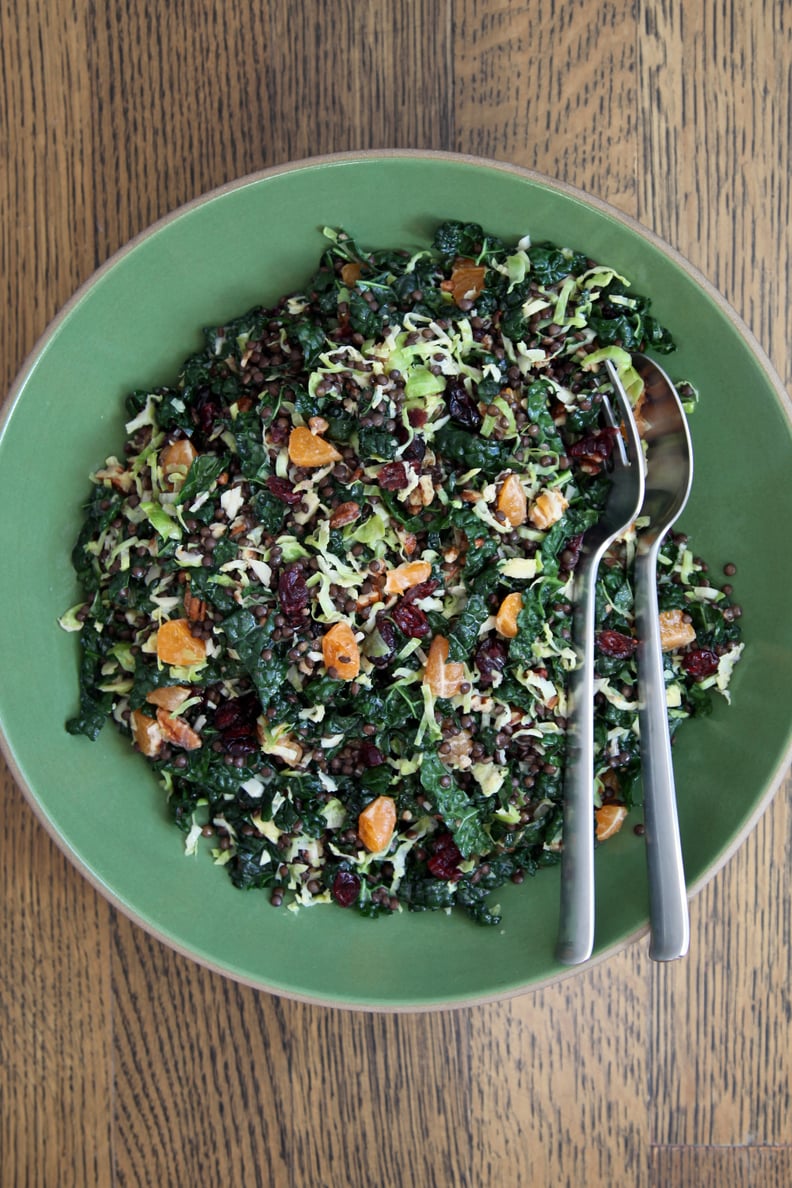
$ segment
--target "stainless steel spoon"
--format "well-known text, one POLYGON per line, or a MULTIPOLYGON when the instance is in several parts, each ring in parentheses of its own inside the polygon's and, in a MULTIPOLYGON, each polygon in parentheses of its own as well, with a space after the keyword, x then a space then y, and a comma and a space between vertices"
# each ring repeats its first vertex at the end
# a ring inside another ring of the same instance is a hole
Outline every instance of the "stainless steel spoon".
POLYGON ((639 410, 639 425, 646 448, 645 494, 641 515, 650 521, 638 531, 635 567, 635 610, 636 618, 640 741, 650 905, 650 958, 663 962, 684 956, 689 947, 689 915, 679 829, 668 722, 656 581, 657 557, 663 540, 687 503, 693 476, 692 446, 686 417, 675 388, 661 367, 647 356, 632 354, 633 366, 646 384, 639 410))

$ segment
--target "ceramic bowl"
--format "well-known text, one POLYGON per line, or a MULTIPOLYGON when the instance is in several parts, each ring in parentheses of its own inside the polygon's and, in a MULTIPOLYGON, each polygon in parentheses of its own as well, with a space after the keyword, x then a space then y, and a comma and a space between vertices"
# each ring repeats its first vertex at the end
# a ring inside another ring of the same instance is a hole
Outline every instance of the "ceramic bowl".
MULTIPOLYGON (((766 805, 788 761, 792 696, 792 557, 781 528, 792 523, 789 402, 753 336, 711 286, 674 251, 637 223, 593 198, 525 170, 465 157, 399 151, 314 159, 250 176, 210 193, 155 224, 105 264, 73 298, 35 348, 5 405, 0 448, 0 709, 5 755, 22 791, 52 836, 103 895, 159 939, 211 968, 264 990, 328 1004, 389 1010, 468 1004, 518 993, 571 973, 554 959, 559 893, 558 868, 498 893, 504 920, 499 928, 478 927, 461 915, 403 913, 373 922, 331 906, 293 912, 272 909, 265 894, 238 891, 207 856, 184 858, 182 835, 167 821, 161 789, 143 760, 109 727, 95 743, 66 734, 64 723, 76 706, 78 644, 55 621, 78 597, 70 556, 92 470, 123 443, 123 398, 130 389, 172 382, 183 359, 200 345, 200 330, 300 286, 313 271, 322 248, 322 225, 343 226, 369 247, 426 245, 437 223, 447 218, 476 221, 502 237, 548 239, 582 250, 630 277, 636 290, 653 296, 653 313, 671 329, 679 350, 664 361, 675 378, 687 378, 699 388, 702 400, 691 421, 696 461, 695 489, 680 525, 714 568, 735 563, 734 594, 743 608, 745 654, 733 680, 731 708, 720 702, 710 718, 683 724, 675 751, 684 857, 691 893, 701 886, 744 838, 766 805)), ((629 827, 597 852, 597 961, 647 930, 644 842, 629 827)))

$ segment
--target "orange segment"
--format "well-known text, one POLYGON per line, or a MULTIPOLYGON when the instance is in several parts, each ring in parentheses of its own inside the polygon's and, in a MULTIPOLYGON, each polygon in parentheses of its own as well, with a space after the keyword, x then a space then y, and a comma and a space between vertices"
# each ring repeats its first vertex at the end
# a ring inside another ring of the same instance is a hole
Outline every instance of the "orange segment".
POLYGON ((525 492, 517 475, 511 474, 506 478, 501 486, 496 503, 497 510, 501 512, 512 527, 517 527, 526 521, 527 513, 527 500, 525 492))
POLYGON ((485 266, 477 265, 472 259, 460 258, 455 263, 449 280, 441 282, 441 289, 451 294, 455 303, 460 306, 463 301, 472 301, 476 299, 483 289, 486 270, 485 266))
POLYGON ((206 646, 203 640, 194 637, 191 633, 187 619, 176 619, 164 622, 157 632, 157 656, 161 662, 178 666, 190 666, 204 661, 206 657, 206 646))
POLYGON ((507 638, 515 638, 518 633, 518 616, 523 604, 522 595, 518 592, 512 592, 504 597, 496 615, 495 629, 503 636, 507 638))
POLYGON ((174 686, 165 686, 154 689, 146 695, 146 701, 155 706, 165 709, 169 712, 174 712, 190 697, 191 691, 188 687, 178 685, 174 686))
POLYGON ((673 609, 660 612, 659 619, 661 646, 663 651, 669 651, 682 647, 696 639, 695 631, 691 624, 685 621, 682 609, 673 609))
POLYGON ((595 810, 596 824, 596 836, 598 841, 604 841, 611 837, 619 831, 629 812, 624 805, 613 803, 608 803, 595 810))
POLYGON ((348 262, 341 269, 341 277, 344 284, 348 287, 354 287, 361 274, 362 269, 360 262, 348 262))
POLYGON ((387 572, 385 582, 385 593, 390 595, 403 593, 404 591, 429 579, 431 575, 431 566, 429 562, 423 561, 411 561, 403 564, 387 572))
POLYGON ((289 439, 288 448, 289 458, 294 464, 303 468, 315 468, 324 466, 341 460, 342 456, 334 446, 303 425, 292 429, 289 439))
POLYGON ((328 671, 332 670, 339 679, 350 681, 356 678, 360 670, 360 653, 358 644, 351 626, 344 620, 332 625, 324 635, 322 641, 323 660, 328 671))
POLYGON ((185 476, 197 455, 197 451, 188 439, 179 439, 164 447, 160 454, 159 462, 164 476, 170 485, 174 485, 171 477, 178 473, 185 476))
POLYGON ((157 755, 163 742, 163 738, 156 720, 145 714, 140 710, 132 710, 130 717, 130 723, 133 739, 140 751, 147 757, 153 757, 157 755))
POLYGON ((360 814, 358 820, 358 833, 363 844, 369 852, 376 853, 386 850, 390 843, 396 824, 397 817, 395 803, 391 797, 381 795, 367 805, 360 814))
POLYGON ((427 658, 424 674, 423 681, 428 684, 433 694, 437 697, 450 698, 458 693, 464 680, 464 668, 461 662, 446 663, 449 652, 449 640, 439 635, 433 638, 427 658))
POLYGON ((561 518, 568 505, 566 498, 557 490, 553 488, 549 488, 542 491, 533 502, 529 513, 529 517, 534 526, 540 530, 548 529, 561 518))

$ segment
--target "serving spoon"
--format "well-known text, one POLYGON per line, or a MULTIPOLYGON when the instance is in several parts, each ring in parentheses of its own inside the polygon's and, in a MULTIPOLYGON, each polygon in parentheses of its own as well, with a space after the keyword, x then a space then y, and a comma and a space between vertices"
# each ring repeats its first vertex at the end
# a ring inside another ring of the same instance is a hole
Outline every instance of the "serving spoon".
POLYGON ((650 914, 650 958, 665 962, 685 955, 689 945, 689 917, 670 744, 656 580, 658 555, 663 541, 687 502, 693 478, 693 452, 687 419, 675 387, 661 367, 645 355, 634 352, 631 363, 646 385, 637 411, 640 432, 646 447, 645 494, 640 516, 649 520, 637 533, 635 568, 635 613, 636 617, 639 719, 650 914))

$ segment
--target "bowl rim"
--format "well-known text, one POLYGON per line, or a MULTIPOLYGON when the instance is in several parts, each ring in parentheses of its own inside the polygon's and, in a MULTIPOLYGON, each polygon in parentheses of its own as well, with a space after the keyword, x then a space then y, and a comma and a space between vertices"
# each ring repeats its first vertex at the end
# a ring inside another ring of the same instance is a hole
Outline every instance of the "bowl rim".
MULTIPOLYGON (((0 407, 0 440, 35 367, 63 323, 85 295, 117 263, 168 224, 222 196, 280 175, 329 166, 398 159, 444 162, 507 173, 581 202, 629 229, 663 253, 706 293, 757 360, 792 430, 792 400, 762 345, 751 329, 709 279, 676 248, 636 218, 586 190, 532 169, 493 158, 441 150, 391 148, 347 151, 315 155, 253 171, 210 189, 164 214, 120 246, 80 284, 45 327, 25 357, 0 407)), ((338 1000, 287 989, 232 970, 195 951, 139 915, 95 874, 53 825, 18 766, 0 718, 0 754, 33 813, 60 850, 104 899, 137 926, 172 950, 211 971, 259 991, 314 1006, 370 1013, 407 1014, 474 1007, 505 1001, 538 991, 599 965, 648 934, 648 922, 601 951, 583 965, 558 970, 525 985, 485 994, 439 1001, 390 1004, 338 1000)), ((728 845, 697 879, 687 885, 687 898, 691 901, 723 868, 751 834, 773 800, 792 763, 792 728, 785 749, 755 808, 728 845)))

